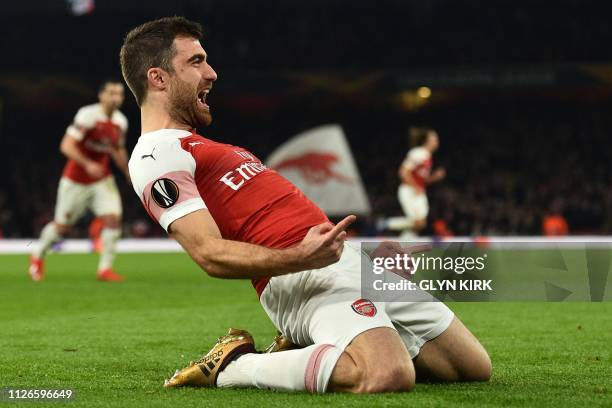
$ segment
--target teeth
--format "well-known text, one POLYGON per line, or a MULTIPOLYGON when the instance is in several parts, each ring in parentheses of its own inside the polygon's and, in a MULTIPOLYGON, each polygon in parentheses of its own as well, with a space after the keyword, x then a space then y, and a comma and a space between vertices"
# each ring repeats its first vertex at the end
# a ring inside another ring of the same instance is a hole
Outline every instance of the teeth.
POLYGON ((211 89, 206 89, 204 90, 203 90, 198 93, 198 97, 199 101, 203 104, 206 104, 207 95, 209 94, 210 90, 211 89))

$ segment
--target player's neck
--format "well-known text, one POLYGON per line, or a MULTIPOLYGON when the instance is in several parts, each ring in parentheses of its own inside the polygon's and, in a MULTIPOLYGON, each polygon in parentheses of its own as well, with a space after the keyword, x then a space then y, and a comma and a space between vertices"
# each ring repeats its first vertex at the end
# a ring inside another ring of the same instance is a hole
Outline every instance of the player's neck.
POLYGON ((100 104, 102 111, 108 118, 111 118, 114 112, 114 110, 111 106, 110 108, 105 106, 104 104, 100 104))
POLYGON ((174 129, 191 130, 190 126, 186 124, 180 123, 175 120, 163 109, 156 108, 155 106, 143 105, 141 108, 141 134, 147 133, 163 129, 174 129))

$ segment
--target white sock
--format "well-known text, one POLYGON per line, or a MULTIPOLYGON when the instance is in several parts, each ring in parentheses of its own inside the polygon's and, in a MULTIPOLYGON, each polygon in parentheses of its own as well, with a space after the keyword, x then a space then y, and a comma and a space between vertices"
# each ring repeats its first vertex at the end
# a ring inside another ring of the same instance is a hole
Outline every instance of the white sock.
POLYGON ((99 262, 98 271, 106 269, 111 268, 114 260, 116 243, 120 236, 120 230, 118 229, 104 228, 102 231, 100 236, 102 241, 102 250, 99 262))
POLYGON ((37 246, 32 253, 32 256, 39 259, 43 258, 48 250, 54 243, 62 238, 61 235, 59 235, 53 222, 49 222, 42 230, 40 236, 39 241, 37 246))
POLYGON ((387 219, 386 226, 389 229, 395 231, 401 231, 412 228, 414 224, 414 220, 406 217, 391 217, 387 219))
POLYGON ((253 386, 258 388, 285 391, 301 391, 306 390, 312 393, 322 393, 326 390, 330 377, 342 351, 334 346, 326 344, 315 344, 302 349, 284 351, 266 354, 245 354, 229 364, 217 377, 217 387, 248 387, 253 386))

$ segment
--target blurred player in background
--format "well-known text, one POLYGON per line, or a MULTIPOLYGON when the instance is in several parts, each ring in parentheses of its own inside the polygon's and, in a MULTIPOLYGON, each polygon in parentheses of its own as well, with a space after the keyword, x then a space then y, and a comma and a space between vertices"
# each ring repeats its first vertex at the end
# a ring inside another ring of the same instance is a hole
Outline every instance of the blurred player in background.
POLYGON ((439 138, 437 133, 434 129, 427 127, 412 127, 409 134, 413 148, 407 154, 398 171, 401 184, 398 189, 398 199, 406 217, 394 217, 389 219, 387 225, 390 230, 402 231, 400 239, 409 240, 416 237, 420 231, 426 227, 429 207, 426 191, 428 185, 444 179, 446 175, 445 169, 441 168, 431 171, 433 164, 432 156, 437 150, 439 146, 439 138))
POLYGON ((177 373, 165 383, 166 387, 188 385, 230 387, 256 387, 267 389, 319 392, 338 391, 361 393, 411 390, 416 378, 449 381, 488 380, 491 371, 490 360, 482 345, 443 303, 434 301, 377 303, 361 298, 361 252, 358 246, 346 243, 346 229, 356 218, 350 215, 334 226, 320 209, 292 184, 243 148, 210 140, 197 134, 194 128, 210 125, 212 118, 208 97, 217 77, 199 40, 202 34, 200 25, 180 17, 172 17, 149 22, 132 30, 127 36, 120 53, 122 72, 141 109, 142 134, 130 158, 129 167, 134 189, 148 212, 190 255, 201 268, 213 277, 251 279, 265 311, 287 341, 299 347, 278 347, 275 353, 256 354, 252 337, 247 331, 233 329, 217 343, 206 356, 177 373))
POLYGON ((105 225, 100 233, 101 247, 97 276, 100 280, 119 281, 123 278, 114 272, 112 268, 115 252, 115 244, 120 236, 122 207, 120 195, 109 165, 110 158, 129 180, 128 167, 128 156, 125 146, 125 139, 128 123, 126 117, 119 111, 124 99, 124 86, 122 82, 110 79, 103 82, 98 93, 99 102, 79 109, 72 124, 68 127, 60 145, 60 150, 68 159, 59 184, 54 219, 42 229, 38 245, 31 255, 29 273, 32 280, 38 281, 44 278, 44 256, 53 243, 61 239, 89 208, 105 225))

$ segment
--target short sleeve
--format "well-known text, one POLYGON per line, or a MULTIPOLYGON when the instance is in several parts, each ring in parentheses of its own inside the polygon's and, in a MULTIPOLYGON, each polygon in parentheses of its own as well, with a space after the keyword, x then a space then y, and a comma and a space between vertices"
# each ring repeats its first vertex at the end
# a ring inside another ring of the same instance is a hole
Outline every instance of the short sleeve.
POLYGON ((147 210, 158 223, 167 231, 171 223, 178 219, 195 211, 206 208, 205 204, 199 194, 193 176, 186 171, 175 171, 163 174, 147 184, 143 192, 143 202, 147 210))
POLYGON ((134 189, 137 193, 149 215, 167 231, 171 223, 195 211, 207 208, 199 193, 194 177, 196 164, 192 155, 181 148, 179 140, 172 138, 172 140, 165 140, 152 143, 139 143, 133 151, 129 164, 129 170, 134 189))
POLYGON ((427 150, 419 148, 415 148, 410 150, 402 164, 405 167, 410 171, 415 169, 425 161, 427 160, 427 150))
POLYGON ((94 127, 95 123, 95 117, 90 107, 81 107, 75 116, 71 125, 67 127, 66 133, 71 137, 79 141, 83 140, 86 132, 90 129, 94 127))

